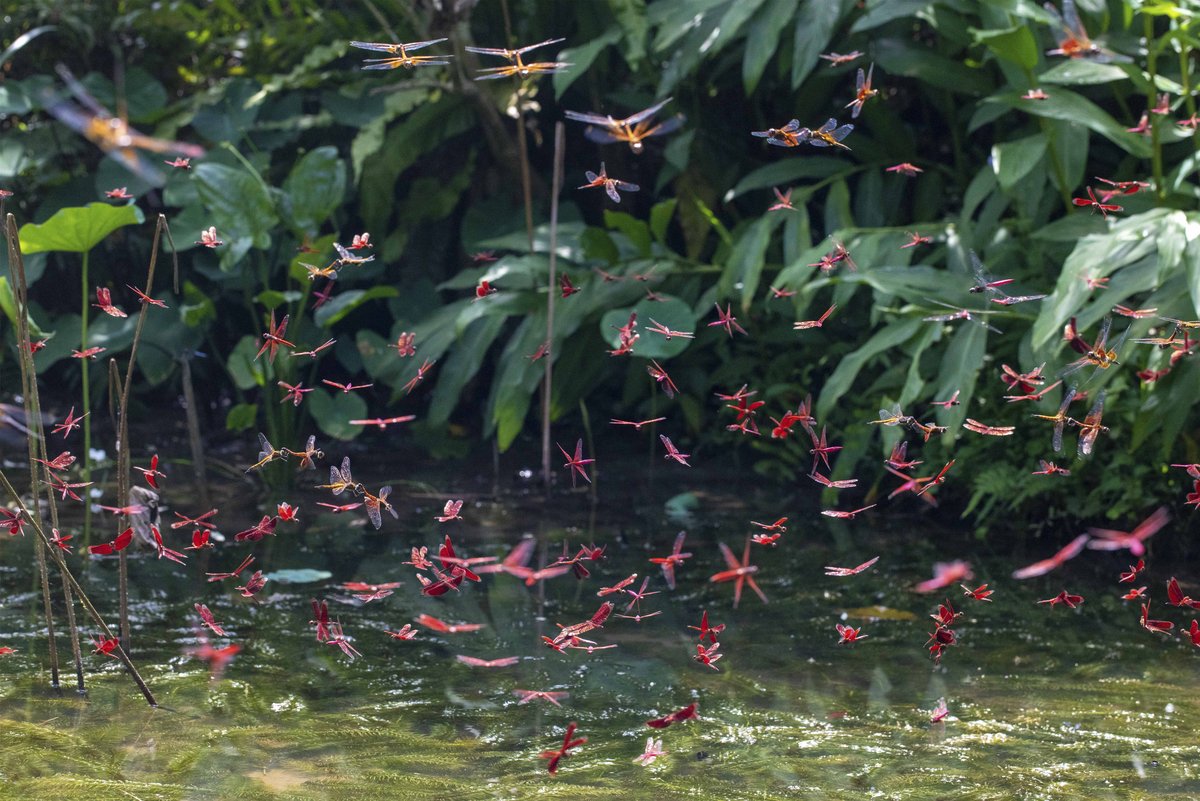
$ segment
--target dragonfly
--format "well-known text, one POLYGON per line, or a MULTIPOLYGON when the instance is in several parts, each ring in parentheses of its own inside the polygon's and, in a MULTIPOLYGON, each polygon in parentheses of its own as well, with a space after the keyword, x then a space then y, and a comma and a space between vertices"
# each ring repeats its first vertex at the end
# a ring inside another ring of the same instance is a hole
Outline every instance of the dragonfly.
POLYGON ((1076 557, 1080 554, 1091 537, 1087 534, 1080 534, 1050 557, 1020 568, 1012 573, 1012 578, 1020 580, 1044 575, 1058 568, 1067 561, 1076 557))
POLYGON ((1078 456, 1082 458, 1091 454, 1096 439, 1101 432, 1107 432, 1109 429, 1101 424, 1104 403, 1107 390, 1102 390, 1098 394, 1092 407, 1083 421, 1070 421, 1081 429, 1077 446, 1078 456))
POLYGON ((824 324, 829 317, 836 309, 838 305, 832 304, 817 320, 812 320, 800 321, 793 323, 793 330, 806 330, 816 328, 822 328, 824 324))
POLYGON ((988 274, 983 263, 973 249, 969 254, 975 284, 967 290, 972 293, 1000 293, 999 287, 1013 283, 1017 279, 1009 278, 996 279, 988 274))
POLYGON ((86 138, 139 177, 156 186, 163 185, 164 175, 137 151, 142 150, 154 152, 179 152, 192 159, 205 156, 204 148, 188 143, 161 139, 145 135, 130 127, 123 115, 114 115, 98 103, 65 66, 59 64, 56 70, 78 104, 60 96, 49 89, 45 90, 42 100, 46 110, 61 122, 86 138))
POLYGON ((666 450, 665 458, 673 460, 686 467, 691 467, 687 460, 690 456, 690 454, 681 453, 673 443, 667 436, 660 434, 659 437, 666 450))
POLYGON ((494 668, 508 667, 517 664, 520 660, 519 656, 504 657, 490 660, 486 660, 466 655, 456 655, 456 659, 461 663, 471 667, 494 668))
POLYGON ((164 301, 153 298, 148 295, 140 289, 132 285, 125 285, 134 292, 140 302, 144 305, 154 305, 164 309, 168 308, 164 301))
POLYGON ((547 750, 540 753, 540 758, 549 760, 547 767, 548 773, 555 774, 560 761, 569 756, 569 751, 588 742, 586 737, 573 738, 578 724, 573 721, 567 727, 563 739, 563 745, 556 750, 547 750))
POLYGON ((731 304, 727 304, 726 310, 722 311, 719 304, 715 304, 716 311, 719 319, 707 324, 708 327, 724 327, 728 335, 732 338, 734 329, 744 335, 748 334, 740 325, 732 314, 731 308, 731 304))
POLYGON ((345 455, 340 466, 331 466, 329 485, 318 485, 318 488, 330 489, 335 496, 347 490, 357 494, 361 486, 353 478, 351 472, 350 457, 345 455))
POLYGON ((514 689, 512 693, 518 697, 517 705, 522 705, 538 699, 544 700, 549 702, 556 706, 561 707, 560 701, 569 697, 569 692, 563 691, 541 691, 521 689, 514 689))
POLYGON ((556 38, 515 49, 470 47, 465 48, 468 52, 485 55, 492 55, 507 59, 512 62, 509 66, 483 69, 475 80, 486 80, 512 76, 524 78, 536 73, 548 74, 560 72, 573 64, 562 62, 534 62, 526 64, 522 58, 524 54, 541 47, 566 41, 562 38, 556 38))
POLYGON ((1188 607, 1194 609, 1200 609, 1200 601, 1196 601, 1184 595, 1177 578, 1173 577, 1167 583, 1168 603, 1173 606, 1180 607, 1188 607))
POLYGON ((861 508, 849 511, 833 510, 822 510, 821 514, 832 518, 843 519, 854 519, 857 515, 870 509, 875 508, 876 504, 872 504, 861 508))
POLYGON ((609 177, 606 172, 606 164, 602 162, 599 174, 591 171, 584 172, 588 182, 576 188, 580 189, 598 187, 603 187, 609 198, 615 203, 621 203, 619 191, 636 192, 640 189, 639 185, 609 177))
POLYGON ((327 379, 322 379, 322 383, 328 386, 341 390, 345 395, 353 391, 373 387, 373 383, 362 385, 354 385, 350 383, 340 383, 327 379))
POLYGON ((72 430, 79 428, 81 421, 91 413, 89 412, 78 417, 74 417, 74 407, 72 406, 63 422, 54 425, 52 432, 54 434, 63 433, 64 440, 70 434, 72 430))
POLYGON ((111 290, 105 287, 96 287, 97 303, 91 305, 94 307, 99 308, 104 312, 109 315, 116 318, 124 318, 128 316, 126 312, 119 308, 113 305, 111 297, 111 290))
POLYGON ((111 541, 90 546, 88 546, 88 552, 93 555, 112 555, 124 550, 131 544, 133 537, 133 528, 127 528, 119 534, 111 541))
POLYGON ((1072 202, 1075 206, 1082 207, 1090 207, 1094 210, 1099 210, 1105 218, 1108 213, 1113 213, 1122 211, 1123 207, 1119 205, 1104 202, 1096 197, 1093 189, 1089 186, 1086 191, 1087 191, 1088 198, 1072 198, 1072 202))
POLYGON ((1062 31, 1056 48, 1046 52, 1047 55, 1059 55, 1071 58, 1086 58, 1097 62, 1130 61, 1127 57, 1118 55, 1104 48, 1091 40, 1080 20, 1073 0, 1063 0, 1063 8, 1061 16, 1052 4, 1045 2, 1044 7, 1054 23, 1062 31))
POLYGON ((664 579, 669 589, 674 590, 676 587, 675 568, 680 565, 693 554, 689 552, 681 552, 686 536, 686 531, 680 531, 675 538, 672 552, 664 557, 652 557, 648 561, 659 565, 663 573, 664 579))
POLYGON ((1000 329, 987 323, 981 316, 990 313, 985 311, 973 311, 934 300, 933 303, 951 309, 951 313, 927 316, 921 319, 925 321, 949 322, 957 320, 967 320, 978 324, 996 333, 1002 333, 1000 329))
POLYGON ((260 432, 258 436, 260 444, 260 451, 258 455, 258 461, 245 470, 246 473, 259 469, 273 461, 287 459, 287 453, 285 448, 281 450, 274 448, 264 434, 260 432))
POLYGON ((854 124, 843 125, 839 127, 836 119, 831 118, 819 128, 810 132, 804 141, 809 144, 816 147, 839 147, 848 151, 852 149, 843 144, 842 140, 854 130, 854 124))
POLYGON ((698 719, 697 709, 699 704, 693 702, 687 706, 660 718, 645 722, 647 726, 656 729, 661 729, 666 728, 675 723, 687 720, 698 719))
POLYGON ((646 766, 653 764, 658 758, 668 754, 663 749, 662 738, 657 739, 652 736, 648 737, 642 753, 631 761, 646 766))
POLYGON ((1010 426, 992 426, 984 424, 972 418, 966 418, 963 427, 972 432, 984 435, 995 436, 1010 436, 1015 432, 1015 428, 1010 426))
POLYGON ((905 244, 900 246, 900 249, 906 249, 933 242, 931 237, 922 235, 918 232, 906 232, 911 239, 905 244))
POLYGON ((276 383, 279 387, 285 390, 284 394, 280 401, 281 404, 292 400, 294 406, 297 407, 303 402, 304 394, 315 390, 312 388, 305 388, 299 382, 295 385, 288 384, 287 382, 281 380, 276 383))
POLYGON ((441 515, 434 517, 440 522, 448 522, 452 520, 462 520, 460 513, 463 504, 463 500, 446 500, 443 511, 441 515))
POLYGON ((831 52, 827 54, 820 54, 819 58, 826 60, 830 62, 830 66, 834 67, 851 62, 863 56, 863 52, 855 50, 847 54, 842 54, 835 52, 831 52))
POLYGON ((716 644, 718 635, 725 629, 725 624, 719 624, 710 626, 708 620, 707 610, 703 610, 700 626, 688 626, 688 628, 700 632, 698 639, 702 641, 707 638, 710 642, 716 644))
POLYGON ((908 177, 914 177, 924 172, 924 170, 909 162, 902 162, 886 168, 884 172, 889 172, 904 175, 908 177))
POLYGON ((740 601, 743 585, 748 584, 765 605, 769 601, 752 576, 758 571, 758 567, 749 563, 751 540, 747 537, 741 562, 739 561, 728 546, 723 543, 718 543, 722 555, 729 569, 717 573, 710 577, 710 583, 717 583, 729 581, 735 582, 733 607, 736 609, 740 601))
POLYGON ((132 468, 142 473, 144 478, 149 486, 156 490, 158 489, 157 478, 165 478, 165 474, 157 470, 159 459, 158 454, 153 454, 151 458, 151 463, 149 468, 144 468, 136 466, 132 468))
POLYGON ((861 634, 861 628, 856 629, 846 624, 836 623, 835 628, 840 638, 838 644, 851 644, 860 640, 868 638, 869 635, 865 635, 861 634))
POLYGON ((424 55, 412 56, 410 52, 447 41, 446 37, 441 39, 404 43, 376 43, 357 41, 350 41, 350 46, 366 50, 391 54, 388 58, 365 58, 362 70, 386 70, 406 67, 410 69, 420 66, 448 65, 451 55, 424 55))
MULTIPOLYGON (((1115 364, 1119 364, 1117 357, 1119 351, 1129 333, 1130 328, 1126 329, 1113 346, 1109 349, 1107 341, 1111 329, 1112 319, 1111 315, 1106 315, 1102 321, 1101 328, 1094 342, 1083 354, 1081 358, 1067 365, 1060 373, 1060 377, 1064 377, 1088 365, 1093 365, 1099 369, 1106 369, 1115 364)), ((1078 347, 1073 341, 1072 347, 1078 347)))
POLYGON ((1077 608, 1079 604, 1084 602, 1083 596, 1070 593, 1064 589, 1057 595, 1052 598, 1038 601, 1037 604, 1047 604, 1052 607, 1062 604, 1072 609, 1077 608))
POLYGON ((382 486, 377 494, 372 494, 360 486, 361 494, 370 521, 377 531, 382 527, 382 519, 381 510, 386 510, 395 519, 399 519, 399 515, 393 506, 387 500, 392 490, 390 486, 382 486))
POLYGON ((618 419, 610 419, 610 425, 626 425, 631 426, 636 430, 640 430, 644 426, 665 421, 667 417, 659 417, 638 421, 629 421, 618 419))
POLYGON ((194 244, 199 245, 212 249, 224 245, 223 241, 219 239, 215 226, 211 226, 201 231, 201 239, 194 242, 194 244))
POLYGON ((857 72, 856 87, 856 95, 854 100, 845 107, 852 108, 852 118, 856 119, 859 115, 866 100, 878 94, 878 90, 872 88, 872 81, 874 64, 872 63, 866 72, 860 67, 857 72))
POLYGON ((656 124, 651 123, 652 118, 673 98, 669 97, 655 105, 619 120, 610 116, 570 111, 563 112, 567 119, 588 124, 583 134, 590 140, 600 144, 626 142, 634 154, 641 154, 644 150, 643 140, 651 137, 665 135, 673 132, 681 126, 685 118, 680 114, 656 124))
POLYGON ((808 140, 811 135, 809 129, 801 127, 798 119, 793 119, 781 128, 769 128, 763 131, 752 131, 751 135, 760 138, 766 138, 768 144, 781 147, 796 147, 808 140))
POLYGON ((667 340, 677 337, 688 339, 694 339, 694 334, 689 332, 674 330, 658 322, 652 318, 649 318, 651 325, 647 326, 646 330, 650 333, 654 333, 662 335, 667 340))
POLYGON ((720 670, 714 664, 722 658, 723 654, 717 653, 720 647, 720 642, 715 642, 707 648, 701 643, 696 646, 697 652, 692 658, 704 665, 718 671, 720 670))
POLYGON ((880 557, 876 556, 854 567, 824 566, 825 576, 846 577, 858 574, 866 570, 872 566, 878 561, 880 557))
MULTIPOLYGON (((796 210, 792 203, 791 197, 793 189, 789 188, 786 192, 782 192, 777 188, 773 187, 773 192, 777 198, 777 202, 769 207, 767 211, 796 210)), ((775 290, 772 286, 772 290, 776 292, 776 297, 780 296, 778 294, 779 290, 775 290)))
POLYGON ((595 462, 594 458, 583 458, 582 447, 582 439, 579 438, 573 456, 563 449, 561 445, 556 443, 563 455, 568 461, 562 466, 571 471, 572 482, 572 486, 576 487, 576 475, 580 476, 590 484, 591 481, 584 466, 595 462))
POLYGON ((315 460, 324 458, 324 452, 316 447, 316 435, 310 435, 306 443, 304 451, 298 452, 287 450, 288 455, 300 457, 300 463, 298 467, 298 471, 302 471, 306 469, 316 469, 315 460))
POLYGON ((353 425, 373 425, 378 426, 380 430, 384 430, 390 425, 409 422, 416 419, 416 415, 404 415, 399 417, 387 418, 359 419, 347 421, 353 425))
POLYGON ((1091 527, 1087 533, 1093 538, 1087 544, 1090 549, 1108 551, 1128 549, 1133 556, 1140 557, 1145 553, 1145 541, 1165 526, 1170 520, 1169 510, 1165 506, 1158 508, 1130 532, 1091 527))
POLYGON ((1071 471, 1067 469, 1057 466, 1055 463, 1039 459, 1039 470, 1031 472, 1032 475, 1046 475, 1048 476, 1057 474, 1065 476, 1070 475, 1071 471))
POLYGON ((657 381, 668 398, 673 399, 678 391, 678 388, 665 370, 656 360, 651 360, 650 365, 647 365, 647 371, 649 375, 657 381))
POLYGON ((276 326, 274 310, 272 309, 268 331, 262 333, 263 343, 255 356, 255 360, 265 352, 269 352, 268 361, 273 364, 277 350, 281 346, 295 348, 294 344, 283 338, 289 321, 289 315, 285 315, 280 323, 276 326))

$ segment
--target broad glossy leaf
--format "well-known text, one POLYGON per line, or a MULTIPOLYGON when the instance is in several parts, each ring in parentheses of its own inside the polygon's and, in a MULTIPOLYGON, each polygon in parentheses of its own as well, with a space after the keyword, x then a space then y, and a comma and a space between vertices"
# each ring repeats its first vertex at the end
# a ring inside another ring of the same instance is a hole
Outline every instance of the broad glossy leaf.
POLYGON ((768 0, 766 5, 750 23, 743 59, 743 84, 746 95, 752 95, 758 84, 767 65, 776 55, 780 37, 789 21, 796 15, 800 0, 768 0))
POLYGON ((1200 238, 1192 238, 1188 243, 1186 250, 1187 280, 1188 290, 1193 303, 1194 319, 1200 319, 1200 238))
POLYGON ((241 246, 248 249, 250 244, 262 250, 270 246, 271 233, 278 221, 273 200, 259 178, 242 168, 207 161, 192 169, 192 178, 201 199, 221 237, 228 247, 241 246))
POLYGON ((864 344, 853 352, 843 357, 835 370, 823 386, 817 408, 819 417, 825 418, 837 403, 850 389, 858 375, 870 360, 883 353, 906 342, 919 332, 922 326, 928 324, 919 319, 897 319, 887 324, 879 330, 864 344))
POLYGON ((265 361, 254 359, 259 346, 259 341, 253 336, 244 336, 238 342, 227 361, 227 368, 237 387, 243 390, 248 390, 266 385, 265 361))
POLYGON ((796 15, 795 36, 793 45, 791 83, 793 89, 798 88, 816 65, 820 54, 824 51, 831 40, 846 4, 844 0, 807 0, 796 15))
POLYGON ((656 241, 661 244, 665 244, 667 228, 674 214, 678 201, 676 197, 655 204, 650 210, 650 229, 656 241))
POLYGON ((931 0, 871 0, 867 5, 866 13, 859 17, 851 28, 851 33, 858 33, 870 30, 885 24, 895 19, 910 17, 931 5, 931 0))
POLYGON ((718 285, 718 293, 724 297, 728 297, 740 286, 743 311, 748 309, 754 298, 765 262, 766 254, 773 232, 785 219, 779 214, 764 214, 742 230, 727 260, 718 285))
POLYGON ((226 417, 226 430, 233 432, 239 432, 254 428, 257 421, 258 405, 248 403, 242 403, 231 406, 226 417))
POLYGON ((493 344, 505 326, 507 319, 498 315, 478 319, 468 326, 456 343, 438 375, 438 380, 432 396, 426 421, 430 426, 438 426, 447 422, 451 414, 458 404, 463 389, 476 375, 490 353, 493 344))
POLYGON ((314 320, 318 325, 328 328, 334 325, 363 304, 375 299, 397 297, 400 293, 396 286, 380 285, 365 290, 361 289, 355 289, 343 291, 337 294, 329 301, 321 306, 314 314, 314 320))
POLYGON ((951 431, 957 431, 969 409, 979 373, 985 362, 988 329, 970 322, 962 322, 951 338, 940 360, 940 369, 937 383, 938 387, 953 387, 960 390, 960 405, 938 415, 940 424, 951 426, 951 431))
POLYGON ((1039 133, 1022 139, 997 144, 993 146, 991 164, 1002 190, 1011 191, 1015 185, 1031 171, 1038 167, 1046 150, 1047 142, 1044 134, 1039 133))
POLYGON ((621 38, 621 30, 613 25, 600 36, 584 44, 562 50, 557 55, 556 59, 570 63, 574 67, 552 74, 552 84, 556 98, 561 98, 566 89, 586 72, 604 48, 616 44, 621 38))
POLYGON ((1065 88, 1058 88, 1048 94, 1048 99, 1040 101, 1023 100, 1017 92, 1005 92, 986 98, 983 103, 998 103, 1032 115, 1078 123, 1110 140, 1131 155, 1143 158, 1150 156, 1150 147, 1147 138, 1129 132, 1106 112, 1091 101, 1065 88))
POLYGON ((117 206, 96 202, 83 207, 69 207, 60 209, 43 224, 30 223, 19 227, 20 246, 24 254, 32 254, 44 251, 60 251, 82 253, 90 251, 112 232, 122 227, 143 222, 144 218, 141 211, 136 205, 117 206))
POLYGON ((1087 59, 1067 59, 1040 74, 1037 79, 1040 84, 1069 85, 1081 85, 1108 84, 1128 78, 1126 71, 1118 65, 1101 63, 1087 59))
POLYGON ((337 149, 332 146, 321 146, 306 153, 294 167, 284 183, 280 211, 297 234, 315 234, 332 213, 342 202, 347 180, 345 163, 338 155, 337 149))
POLYGON ((323 433, 336 439, 345 441, 353 439, 362 433, 363 427, 358 425, 351 425, 348 420, 365 418, 367 414, 367 404, 360 392, 329 392, 317 387, 313 392, 307 394, 305 402, 311 415, 323 433))
POLYGON ((848 174, 855 169, 853 165, 848 165, 845 160, 829 156, 805 155, 805 156, 778 161, 752 171, 740 179, 733 189, 729 190, 723 199, 728 202, 750 191, 774 187, 784 188, 796 181, 804 179, 824 179, 841 172, 848 174))
POLYGON ((977 42, 981 42, 992 52, 998 56, 1018 65, 1027 70, 1031 70, 1037 65, 1040 55, 1037 43, 1029 26, 1023 25, 1005 30, 972 30, 977 42))

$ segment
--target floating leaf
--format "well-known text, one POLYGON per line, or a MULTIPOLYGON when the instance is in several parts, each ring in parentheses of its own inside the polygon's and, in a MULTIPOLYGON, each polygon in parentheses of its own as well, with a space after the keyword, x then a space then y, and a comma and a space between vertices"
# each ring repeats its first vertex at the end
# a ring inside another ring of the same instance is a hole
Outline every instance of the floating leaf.
POLYGON ((20 246, 24 255, 47 251, 60 251, 82 253, 90 251, 111 233, 122 227, 143 222, 144 218, 140 209, 135 205, 116 206, 97 202, 81 207, 68 207, 60 209, 43 224, 28 223, 19 229, 20 246))

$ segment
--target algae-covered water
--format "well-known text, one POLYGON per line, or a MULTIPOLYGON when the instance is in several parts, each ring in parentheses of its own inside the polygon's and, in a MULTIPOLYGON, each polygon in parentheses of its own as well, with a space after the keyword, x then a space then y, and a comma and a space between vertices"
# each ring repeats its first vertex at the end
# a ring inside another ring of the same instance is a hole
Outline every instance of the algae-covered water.
MULTIPOLYGON (((218 516, 229 541, 181 568, 144 551, 132 558, 134 655, 161 706, 149 709, 115 661, 89 653, 89 697, 51 694, 30 543, 14 539, 2 543, 0 643, 18 650, 0 661, 0 797, 4 799, 414 799, 433 798, 980 799, 1191 799, 1200 797, 1200 652, 1184 638, 1147 633, 1117 579, 1127 555, 1087 553, 1049 577, 1021 583, 1007 578, 1015 566, 1047 555, 1077 532, 990 549, 953 531, 932 535, 926 518, 889 516, 831 522, 781 501, 701 492, 666 503, 673 489, 593 508, 583 491, 544 503, 468 496, 460 521, 440 525, 432 518, 458 489, 439 493, 400 492, 401 519, 374 533, 360 513, 329 515, 305 499, 298 524, 280 524, 275 539, 234 545, 231 535, 262 513, 244 506, 218 516), (434 546, 449 532, 461 554, 502 556, 525 534, 539 538, 535 561, 554 560, 564 542, 607 544, 606 557, 583 582, 569 575, 532 586, 500 573, 436 599, 423 596, 408 561, 412 545, 434 546), (600 604, 596 591, 634 572, 653 577, 642 610, 662 613, 640 622, 614 617, 591 637, 612 650, 560 654, 542 646, 540 636, 588 618, 600 604), (767 606, 747 587, 735 611, 732 585, 707 581, 725 566, 715 543, 727 542, 739 556, 752 519, 769 522, 787 513, 792 519, 778 545, 751 550, 767 606), (938 594, 917 595, 911 587, 930 575, 934 560, 971 555, 975 580, 996 590, 992 604, 970 601, 955 584, 938 594), (208 604, 230 635, 210 642, 243 646, 220 679, 184 651, 197 645, 196 601, 208 604), (232 568, 249 552, 272 578, 254 602, 202 574, 232 568), (924 646, 938 601, 948 597, 965 616, 954 625, 960 640, 936 666, 924 646), (634 762, 652 731, 644 722, 696 701, 701 717, 660 731, 666 755, 647 768, 634 762), (324 598, 363 657, 354 660, 314 637, 310 604, 324 598), (486 626, 475 633, 441 634, 420 627, 410 642, 387 636, 422 613, 486 626), (695 626, 706 608, 713 624, 722 623, 719 672, 695 662, 695 626), (678 589, 670 592, 647 557, 664 555, 682 528, 693 556, 678 568, 678 589), (539 752, 557 747, 571 720, 588 739, 549 776, 539 752), (349 581, 404 583, 389 597, 362 605, 336 584, 349 581), (570 692, 560 708, 539 700, 519 706, 515 688, 570 692), (853 565, 880 554, 875 567, 850 578, 825 577, 823 565, 853 565), (1087 598, 1078 610, 1036 605, 1065 587, 1087 598), (514 666, 488 669, 460 664, 457 654, 486 659, 521 657, 514 666), (860 627, 867 640, 837 645, 836 622, 860 627), (930 712, 944 696, 949 718, 931 724, 930 712), (278 570, 329 571, 326 578, 278 570)), ((116 560, 71 559, 105 614, 115 609, 116 560)), ((1159 616, 1186 626, 1190 616, 1163 603, 1166 578, 1188 571, 1151 550, 1145 579, 1159 616)), ((1150 543, 1165 551, 1184 529, 1173 523, 1150 543)))

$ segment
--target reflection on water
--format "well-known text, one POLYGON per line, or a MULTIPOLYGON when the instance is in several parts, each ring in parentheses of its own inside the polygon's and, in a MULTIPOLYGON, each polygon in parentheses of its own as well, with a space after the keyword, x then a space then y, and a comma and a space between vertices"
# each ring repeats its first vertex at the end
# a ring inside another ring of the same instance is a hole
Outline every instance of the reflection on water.
MULTIPOLYGON (((163 708, 149 710, 115 664, 89 655, 91 698, 53 697, 45 691, 45 644, 34 639, 37 600, 28 541, 5 541, 0 640, 19 652, 0 659, 0 798, 279 799, 455 798, 970 799, 1191 799, 1200 797, 1199 703, 1200 653, 1178 637, 1157 637, 1139 628, 1136 607, 1119 600, 1120 555, 1090 554, 1050 577, 1020 584, 1006 578, 1020 560, 1007 553, 972 558, 975 583, 991 582, 995 603, 910 591, 937 558, 926 521, 830 521, 798 512, 776 548, 755 546, 750 555, 769 606, 747 589, 734 611, 731 585, 707 580, 726 567, 715 544, 725 541, 738 556, 751 519, 773 520, 788 509, 711 493, 667 504, 669 489, 660 498, 591 509, 581 493, 545 506, 468 499, 459 522, 434 522, 447 495, 398 494, 403 520, 375 534, 356 516, 323 514, 306 498, 300 520, 253 546, 228 543, 180 568, 142 553, 131 562, 136 657, 163 708), (501 573, 436 599, 423 596, 406 561, 414 544, 435 545, 447 531, 466 555, 503 555, 526 532, 540 539, 534 562, 552 561, 569 544, 608 543, 607 557, 584 582, 569 575, 532 587, 501 573), (595 591, 634 572, 652 578, 641 610, 663 613, 640 622, 614 617, 592 637, 614 650, 557 654, 539 639, 590 616, 600 602, 595 591), (210 681, 206 666, 181 654, 197 643, 195 601, 207 603, 232 640, 243 647, 219 681, 210 681), (204 571, 232 569, 249 552, 274 577, 255 603, 203 578, 204 571), (956 623, 959 640, 935 667, 924 646, 938 601, 945 596, 966 615, 956 623), (324 598, 364 658, 355 660, 313 638, 309 599, 324 598), (652 731, 644 723, 695 702, 701 717, 660 730, 666 755, 647 768, 634 762, 652 731), (683 515, 688 517, 687 561, 677 567, 678 589, 671 593, 648 558, 669 553, 683 515), (713 625, 722 623, 720 672, 695 662, 695 631, 705 609, 713 625), (387 636, 421 614, 485 627, 472 633, 440 633, 421 627, 409 642, 387 636), (364 605, 334 585, 348 580, 404 583, 390 596, 364 605), (548 777, 540 751, 558 748, 570 720, 587 739, 548 777), (1077 611, 1035 605, 1065 586, 1088 599, 1077 611), (883 558, 860 576, 826 578, 823 565, 857 565, 877 552, 883 558), (520 705, 516 689, 569 692, 559 708, 541 698, 520 705), (515 666, 488 669, 461 664, 458 654, 485 660, 518 655, 515 666), (839 647, 835 623, 861 627, 866 640, 839 647), (931 724, 929 715, 942 696, 949 707, 945 721, 931 724)), ((75 561, 101 610, 115 608, 115 561, 75 561)), ((240 517, 222 510, 227 535, 258 520, 247 507, 240 517)), ((1166 580, 1150 554, 1147 582, 1159 597, 1166 580)), ((1189 617, 1158 603, 1158 615, 1186 625, 1189 617)), ((956 557, 980 548, 964 541, 956 557)))

